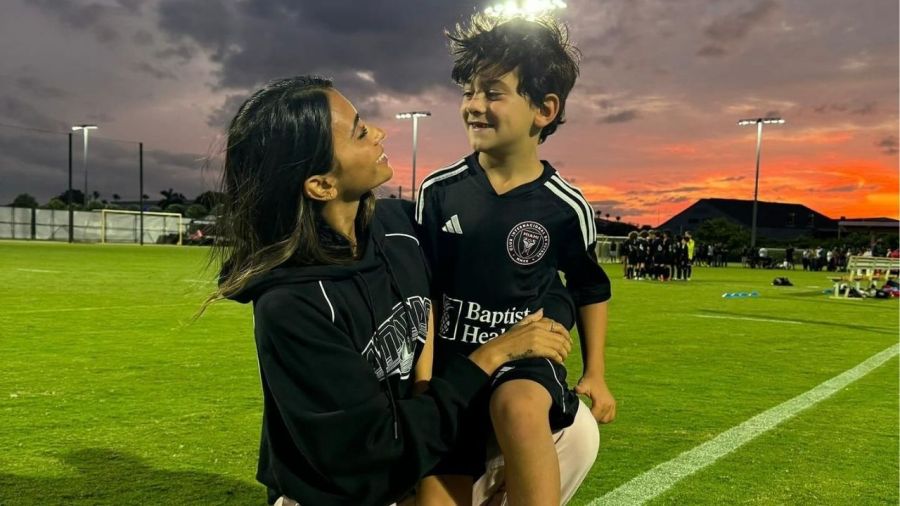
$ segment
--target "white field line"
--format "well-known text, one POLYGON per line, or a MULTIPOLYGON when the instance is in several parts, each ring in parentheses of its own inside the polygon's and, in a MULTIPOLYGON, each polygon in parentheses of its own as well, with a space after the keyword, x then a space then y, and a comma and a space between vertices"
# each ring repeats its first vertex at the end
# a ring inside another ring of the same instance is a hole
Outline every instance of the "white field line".
POLYGON ((62 271, 53 270, 33 269, 18 268, 17 271, 25 272, 38 273, 61 273, 62 271))
POLYGON ((700 470, 799 413, 826 399, 898 355, 900 344, 895 344, 873 356, 849 370, 821 384, 722 433, 713 439, 681 454, 673 459, 659 465, 601 497, 594 499, 589 505, 640 505, 667 491, 681 480, 700 470))
POLYGON ((692 316, 700 318, 721 319, 738 320, 755 321, 768 322, 779 323, 796 324, 801 325, 804 323, 802 322, 790 320, 771 319, 744 317, 717 316, 713 315, 702 315, 696 314, 692 316))
POLYGON ((125 310, 150 308, 171 307, 182 307, 187 304, 169 304, 147 305, 112 306, 91 307, 69 308, 43 309, 12 311, 3 311, 0 315, 8 315, 31 314, 46 313, 69 312, 91 311, 114 310, 124 309, 125 310))

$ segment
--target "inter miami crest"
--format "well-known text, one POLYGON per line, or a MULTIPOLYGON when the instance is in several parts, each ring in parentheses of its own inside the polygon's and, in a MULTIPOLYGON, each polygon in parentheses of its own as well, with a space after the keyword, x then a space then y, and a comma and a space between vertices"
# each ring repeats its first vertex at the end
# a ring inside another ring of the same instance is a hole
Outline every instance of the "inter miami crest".
POLYGON ((530 265, 539 261, 544 255, 548 249, 550 241, 549 233, 544 226, 539 223, 532 221, 526 221, 518 224, 512 228, 508 235, 507 242, 507 248, 510 258, 515 262, 521 265, 530 265))

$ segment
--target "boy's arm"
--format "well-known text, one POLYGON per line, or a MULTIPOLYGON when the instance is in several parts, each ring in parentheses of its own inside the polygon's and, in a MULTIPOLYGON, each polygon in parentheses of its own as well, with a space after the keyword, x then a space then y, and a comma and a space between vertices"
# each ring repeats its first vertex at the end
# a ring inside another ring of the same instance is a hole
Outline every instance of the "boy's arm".
POLYGON ((428 388, 433 372, 434 329, 433 309, 429 309, 426 339, 422 352, 415 366, 415 376, 413 390, 414 394, 419 394, 425 392, 428 388))
POLYGON ((608 300, 579 307, 577 311, 577 324, 579 333, 581 337, 583 361, 585 366, 584 373, 575 388, 576 393, 588 396, 592 402, 591 413, 599 423, 610 423, 616 418, 616 402, 606 383, 605 376, 605 347, 608 311, 608 300))
POLYGON ((611 288, 609 278, 599 264, 596 254, 596 241, 588 242, 595 237, 594 221, 588 223, 590 233, 585 236, 573 219, 568 236, 574 238, 582 237, 582 241, 572 240, 565 242, 560 266, 565 273, 567 282, 566 286, 576 306, 576 323, 582 348, 582 356, 584 372, 575 389, 576 393, 587 395, 592 401, 591 413, 598 422, 605 423, 611 422, 616 416, 615 401, 605 381, 605 346, 607 329, 608 301, 611 296, 611 288))

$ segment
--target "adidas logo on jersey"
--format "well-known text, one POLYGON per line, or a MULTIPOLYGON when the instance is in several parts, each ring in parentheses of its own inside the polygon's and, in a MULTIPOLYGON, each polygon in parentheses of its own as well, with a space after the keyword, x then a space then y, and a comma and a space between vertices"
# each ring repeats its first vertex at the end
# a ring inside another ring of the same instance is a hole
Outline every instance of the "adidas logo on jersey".
POLYGON ((446 221, 441 230, 449 233, 458 234, 462 235, 463 233, 457 214, 454 214, 450 219, 446 221))

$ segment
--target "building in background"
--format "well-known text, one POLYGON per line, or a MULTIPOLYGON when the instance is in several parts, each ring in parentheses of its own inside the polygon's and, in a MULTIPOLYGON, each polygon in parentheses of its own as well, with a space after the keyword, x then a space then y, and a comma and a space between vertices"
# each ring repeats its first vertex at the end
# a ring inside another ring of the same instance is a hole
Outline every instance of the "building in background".
MULTIPOLYGON (((758 201, 757 233, 759 237, 773 240, 786 241, 795 240, 802 237, 825 238, 836 237, 838 233, 838 221, 828 217, 802 204, 769 202, 758 201)), ((668 230, 677 234, 688 230, 695 231, 705 221, 717 218, 725 219, 749 230, 752 224, 753 200, 709 198, 700 200, 657 227, 661 230, 668 230)))

